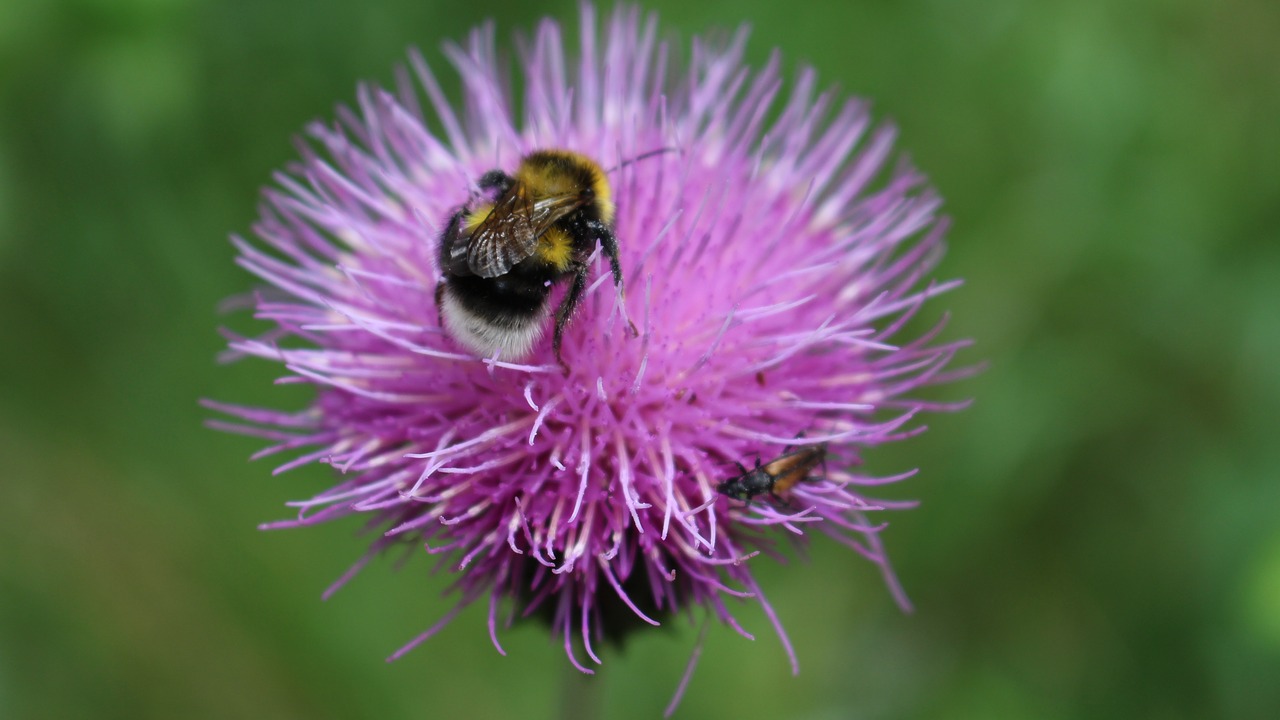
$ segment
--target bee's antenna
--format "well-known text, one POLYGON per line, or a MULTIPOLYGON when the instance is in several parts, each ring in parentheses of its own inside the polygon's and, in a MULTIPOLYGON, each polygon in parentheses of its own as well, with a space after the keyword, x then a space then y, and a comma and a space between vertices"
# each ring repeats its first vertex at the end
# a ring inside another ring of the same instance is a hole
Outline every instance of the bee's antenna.
POLYGON ((606 170, 606 173, 610 173, 636 162, 658 155, 670 152, 679 152, 679 148, 667 147, 648 151, 629 159, 625 160, 614 166, 606 170))

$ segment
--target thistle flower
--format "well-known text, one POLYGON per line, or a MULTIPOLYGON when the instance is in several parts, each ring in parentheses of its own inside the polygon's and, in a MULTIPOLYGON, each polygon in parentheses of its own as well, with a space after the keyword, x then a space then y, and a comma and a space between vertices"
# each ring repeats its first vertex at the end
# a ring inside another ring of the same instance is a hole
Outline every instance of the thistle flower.
POLYGON ((946 367, 963 343, 935 344, 936 330, 903 341, 900 330, 927 299, 956 285, 926 281, 943 251, 938 198, 905 162, 888 169, 894 130, 872 126, 865 104, 816 93, 814 72, 805 69, 785 95, 776 55, 758 72, 743 67, 744 31, 715 42, 694 41, 688 67, 674 68, 653 19, 627 7, 612 14, 601 36, 586 4, 577 58, 568 57, 559 25, 548 20, 519 42, 518 103, 491 27, 444 49, 462 81, 465 111, 456 112, 420 54, 398 75, 396 93, 360 86, 356 110, 340 109, 337 123, 310 125, 300 161, 265 191, 254 243, 236 236, 240 264, 270 285, 253 297, 257 317, 273 326, 259 337, 230 337, 230 354, 281 362, 289 381, 314 385, 316 399, 299 413, 208 403, 233 419, 212 424, 275 441, 256 456, 300 450, 276 472, 320 461, 337 470, 337 485, 295 505, 298 517, 264 527, 303 527, 358 513, 377 533, 365 557, 332 589, 393 543, 421 543, 455 579, 456 609, 391 657, 417 646, 473 601, 488 601, 490 637, 500 653, 499 628, 514 617, 541 616, 562 640, 569 663, 588 674, 600 643, 698 606, 744 635, 729 601, 760 602, 796 668, 795 653, 751 569, 763 555, 776 557, 779 530, 798 542, 819 531, 878 565, 899 604, 908 606, 881 545, 882 513, 912 505, 872 498, 875 487, 910 476, 871 477, 856 470, 866 449, 916 434, 916 414, 950 407, 915 399, 919 388, 964 374, 946 367), (565 330, 562 371, 544 338, 527 359, 476 357, 442 330, 436 300, 439 238, 452 213, 476 196, 476 181, 492 168, 511 170, 527 152, 550 148, 573 150, 608 168, 617 208, 614 226, 628 293, 619 292, 597 251, 583 302, 565 330), (716 490, 745 466, 819 443, 827 447, 826 469, 791 488, 784 503, 762 496, 746 504, 716 490))

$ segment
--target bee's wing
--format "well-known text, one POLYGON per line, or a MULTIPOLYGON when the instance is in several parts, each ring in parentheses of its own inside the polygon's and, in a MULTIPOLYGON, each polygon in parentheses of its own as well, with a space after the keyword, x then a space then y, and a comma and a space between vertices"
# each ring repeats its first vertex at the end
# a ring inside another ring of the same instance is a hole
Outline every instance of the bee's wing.
POLYGON ((538 235, 535 231, 532 219, 534 206, 528 197, 526 187, 516 182, 497 202, 489 214, 472 233, 467 244, 467 264, 472 273, 483 278, 491 278, 505 274, 516 264, 530 257, 536 249, 538 235))
POLYGON ((505 274, 515 265, 530 257, 536 251, 539 238, 555 223, 582 205, 579 194, 561 194, 530 201, 526 185, 517 182, 498 202, 489 215, 475 230, 468 245, 468 266, 477 276, 489 278, 505 274))
POLYGON ((535 237, 541 237, 555 223, 583 205, 584 203, 580 195, 575 193, 550 196, 540 199, 533 204, 530 220, 534 228, 535 237))

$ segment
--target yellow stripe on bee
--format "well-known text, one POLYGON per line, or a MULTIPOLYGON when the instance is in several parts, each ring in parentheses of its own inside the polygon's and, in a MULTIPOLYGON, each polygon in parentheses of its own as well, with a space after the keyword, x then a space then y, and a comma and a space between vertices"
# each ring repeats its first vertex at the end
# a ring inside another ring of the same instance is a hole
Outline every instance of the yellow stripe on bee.
POLYGON ((473 211, 467 214, 464 219, 463 224, 464 229, 469 232, 473 232, 479 225, 485 221, 492 212, 495 207, 491 204, 485 204, 479 206, 473 211))
POLYGON ((573 244, 569 236, 558 228, 552 227, 539 238, 537 253, 542 260, 554 266, 561 272, 568 270, 572 258, 573 244))
POLYGON ((612 200, 611 189, 603 171, 599 171, 597 165, 597 172, 593 178, 592 185, 601 220, 607 224, 612 224, 615 214, 615 206, 612 200))
POLYGON ((579 193, 581 186, 574 172, 566 172, 566 165, 589 176, 589 182, 601 219, 606 223, 612 223, 615 212, 611 189, 604 171, 595 161, 580 153, 559 149, 540 150, 522 162, 515 174, 517 180, 534 191, 537 196, 548 197, 579 193))

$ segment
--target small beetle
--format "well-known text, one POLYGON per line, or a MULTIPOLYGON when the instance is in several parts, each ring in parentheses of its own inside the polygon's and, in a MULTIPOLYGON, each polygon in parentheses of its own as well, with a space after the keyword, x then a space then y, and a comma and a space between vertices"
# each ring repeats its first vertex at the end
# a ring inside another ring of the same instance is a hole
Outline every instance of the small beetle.
POLYGON ((766 492, 779 501, 785 502, 785 496, 797 483, 807 479, 813 469, 826 460, 826 443, 821 443, 802 447, 784 454, 763 465, 757 457, 754 469, 748 470, 741 463, 737 464, 741 474, 718 484, 717 490, 728 497, 749 503, 755 497, 766 492))

